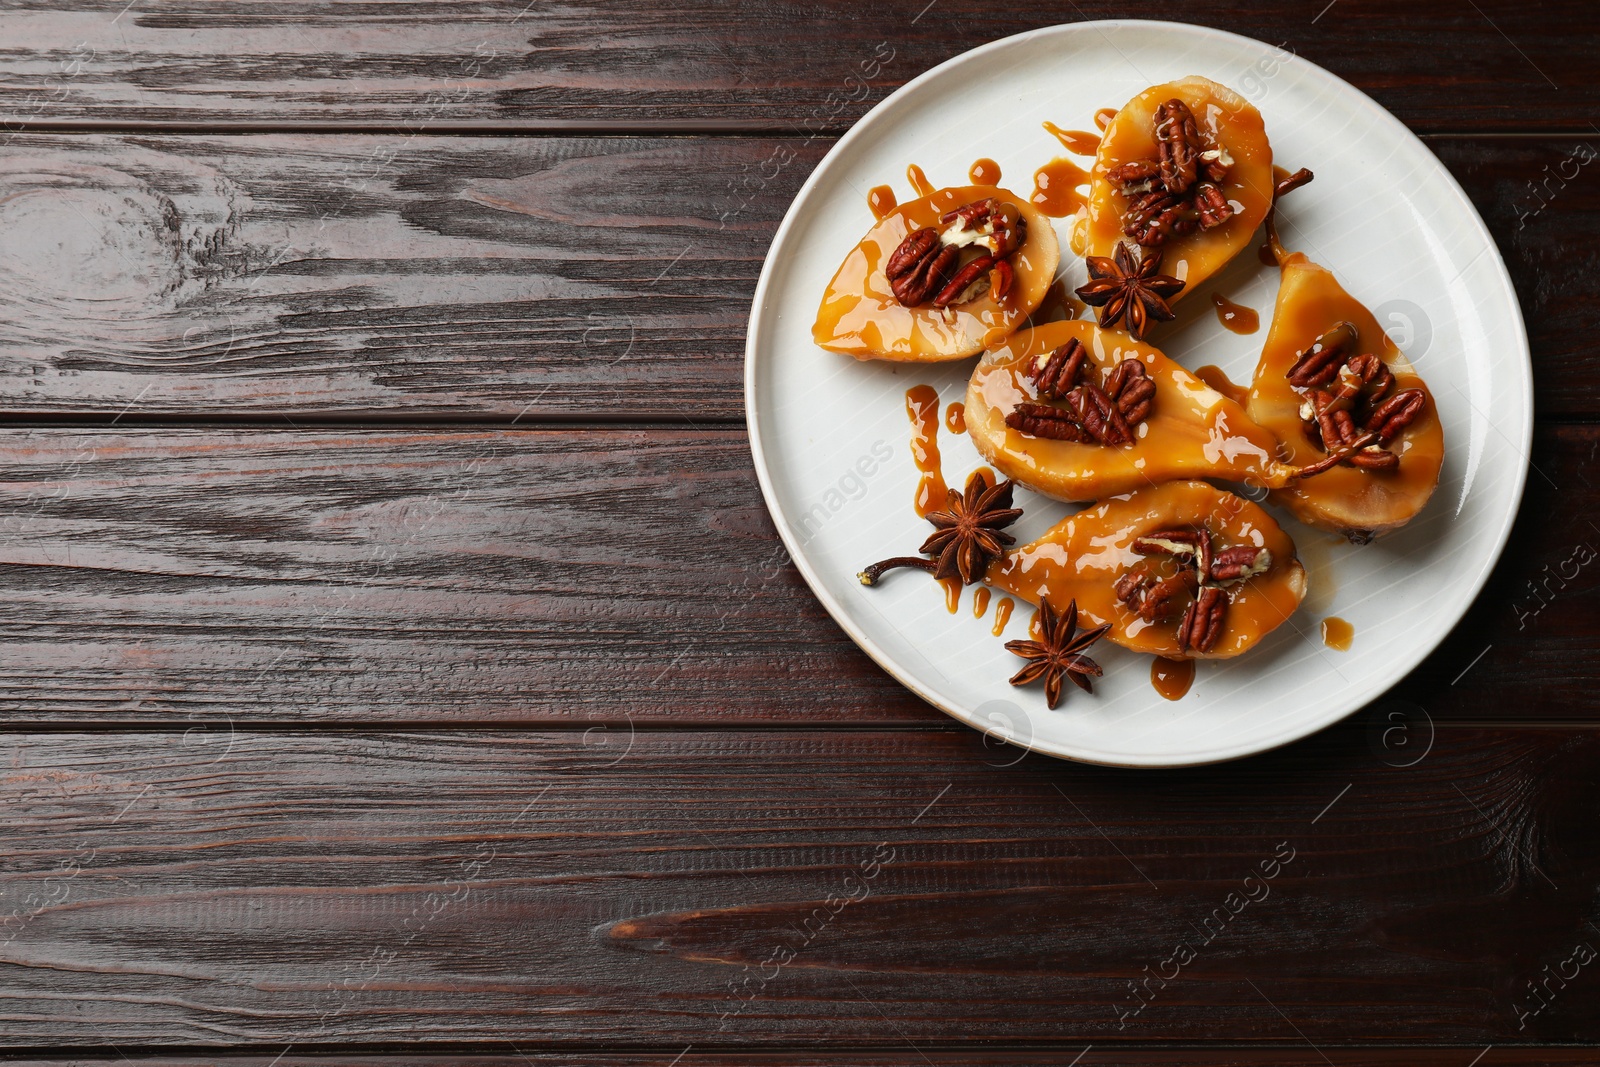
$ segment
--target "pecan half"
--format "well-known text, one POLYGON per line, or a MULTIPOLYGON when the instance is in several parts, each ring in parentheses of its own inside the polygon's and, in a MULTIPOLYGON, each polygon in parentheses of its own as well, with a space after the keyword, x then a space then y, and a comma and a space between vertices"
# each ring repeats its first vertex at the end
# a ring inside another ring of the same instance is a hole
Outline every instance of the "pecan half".
POLYGON ((1126 197, 1151 192, 1160 182, 1160 167, 1158 163, 1148 160, 1136 160, 1121 164, 1108 170, 1106 176, 1126 197))
POLYGON ((1331 454, 1344 452, 1343 461, 1360 469, 1373 470, 1386 470, 1395 468, 1399 462, 1399 456, 1378 447, 1378 438, 1373 433, 1363 434, 1357 431, 1352 415, 1346 410, 1334 410, 1322 413, 1317 419, 1324 449, 1331 454), (1372 443, 1358 447, 1355 443, 1359 437, 1372 436, 1372 443))
POLYGON ((1135 539, 1130 546, 1135 553, 1142 555, 1156 555, 1187 556, 1195 553, 1199 535, 1193 529, 1165 529, 1146 534, 1135 539))
POLYGON ((989 291, 995 300, 1003 300, 1010 290, 1014 282, 1014 271, 1009 261, 1002 259, 994 263, 990 271, 989 282, 989 291))
POLYGON ((1198 584, 1192 572, 1184 570, 1151 585, 1144 592, 1138 610, 1139 616, 1147 622, 1158 622, 1170 616, 1176 598, 1181 594, 1192 593, 1198 584))
MULTIPOLYGON (((987 275, 998 259, 992 254, 983 254, 960 268, 949 281, 932 299, 933 306, 941 308, 967 302, 982 294, 990 284, 987 275)), ((952 247, 948 252, 956 252, 952 247)))
POLYGON ((1361 396, 1370 402, 1375 403, 1384 399, 1394 387, 1395 381, 1393 373, 1379 356, 1371 353, 1364 353, 1351 358, 1347 365, 1352 375, 1360 381, 1361 396))
POLYGON ((1155 134, 1159 150, 1159 167, 1161 179, 1168 191, 1177 194, 1187 193, 1194 185, 1198 175, 1199 155, 1203 148, 1192 111, 1182 100, 1172 98, 1155 112, 1155 134))
POLYGON ((1154 191, 1134 199, 1123 215, 1123 232, 1143 248, 1159 247, 1174 237, 1193 232, 1198 222, 1191 213, 1187 201, 1176 195, 1164 191, 1154 191))
POLYGON ((1234 214, 1232 206, 1217 185, 1211 182, 1201 182, 1195 193, 1194 202, 1201 230, 1208 230, 1227 222, 1234 214))
POLYGON ((1129 570, 1123 573, 1115 582, 1113 588, 1118 600, 1130 610, 1137 613, 1142 605, 1145 592, 1154 584, 1152 579, 1133 570, 1129 570))
POLYGON ((1101 444, 1114 445, 1132 444, 1135 439, 1131 428, 1111 399, 1097 386, 1085 382, 1069 392, 1066 399, 1079 425, 1101 444))
POLYGON ((957 248, 942 246, 937 229, 925 228, 909 234, 888 260, 885 270, 893 295, 904 306, 911 307, 925 302, 945 285, 945 279, 960 257, 957 248))
POLYGON ((1287 373, 1289 383, 1296 388, 1310 388, 1325 385, 1336 378, 1349 350, 1357 341, 1356 329, 1352 323, 1341 322, 1318 337, 1314 343, 1300 354, 1287 373))
POLYGON ((1180 650, 1187 651, 1192 649, 1202 653, 1210 651, 1220 638, 1229 598, 1227 592, 1215 587, 1206 587, 1201 589, 1186 611, 1179 625, 1177 634, 1180 650))
POLYGON ((1039 397, 1046 399, 1062 399, 1078 382, 1089 361, 1089 355, 1079 339, 1073 338, 1049 354, 1037 357, 1028 367, 1028 375, 1034 383, 1039 397))
POLYGON ((1094 443, 1096 439, 1082 428, 1068 412, 1046 404, 1023 402, 1005 416, 1005 424, 1010 428, 1027 435, 1040 438, 1086 443, 1094 443))
POLYGON ((1377 434, 1381 443, 1386 443, 1400 433, 1419 416, 1426 404, 1426 394, 1421 388, 1411 388, 1396 394, 1375 409, 1366 421, 1364 429, 1377 434))
POLYGON ((1149 378, 1143 362, 1137 359, 1131 358, 1120 361, 1107 378, 1104 387, 1108 396, 1115 401, 1118 409, 1130 425, 1137 425, 1149 416, 1156 391, 1155 382, 1149 378))
POLYGON ((1272 555, 1268 549, 1253 546, 1241 545, 1219 550, 1209 569, 1209 579, 1214 582, 1229 582, 1241 580, 1263 573, 1272 566, 1272 555))

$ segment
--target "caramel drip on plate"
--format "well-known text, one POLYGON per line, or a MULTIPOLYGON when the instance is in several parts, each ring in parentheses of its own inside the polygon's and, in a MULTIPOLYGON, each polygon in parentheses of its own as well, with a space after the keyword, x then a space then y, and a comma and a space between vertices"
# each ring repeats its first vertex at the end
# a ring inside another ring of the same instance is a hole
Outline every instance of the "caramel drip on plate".
POLYGON ((969 179, 975 185, 998 186, 1001 179, 1001 169, 997 162, 986 157, 977 159, 969 168, 969 179))
POLYGON ((975 618, 982 618, 986 612, 991 598, 991 591, 985 586, 980 586, 975 590, 973 608, 973 614, 975 618))
POLYGON ((1344 619, 1337 617, 1327 617, 1321 623, 1322 638, 1326 646, 1338 651, 1348 651, 1352 645, 1354 634, 1354 627, 1344 619))
POLYGON ((1158 657, 1153 660, 1151 671, 1151 683, 1158 693, 1167 700, 1178 700, 1188 692, 1193 682, 1195 673, 1195 660, 1171 660, 1158 657))
POLYGON ((1247 401, 1249 389, 1232 382, 1220 368, 1214 365, 1205 365, 1195 369, 1194 374, 1210 388, 1239 404, 1243 404, 1247 401))
POLYGON ((1218 292, 1212 292, 1211 299, 1219 320, 1224 327, 1234 333, 1244 335, 1255 333, 1259 329, 1260 321, 1259 314, 1252 308, 1232 302, 1218 292))
POLYGON ((996 606, 994 622, 990 632, 997 637, 1002 634, 1014 610, 1015 602, 1011 597, 1003 597, 996 606))
POLYGON ((868 205, 875 218, 880 221, 894 211, 898 205, 895 195, 891 187, 887 185, 879 185, 868 191, 868 205))
POLYGON ((1101 133, 1076 130, 1065 130, 1046 120, 1042 125, 1046 131, 1053 135, 1070 153, 1081 156, 1093 156, 1097 153, 1101 137, 1101 133))
POLYGON ((919 517, 926 517, 927 513, 944 508, 947 500, 947 489, 942 473, 938 437, 940 410, 938 393, 932 386, 924 384, 913 387, 906 392, 906 410, 912 426, 911 449, 916 466, 921 475, 914 500, 914 507, 919 517))
POLYGON ((1043 166, 1034 174, 1034 188, 1029 200, 1043 215, 1058 218, 1074 215, 1086 202, 1086 195, 1079 187, 1087 187, 1090 180, 1089 173, 1073 161, 1063 158, 1056 158, 1043 166))
POLYGON ((945 595, 945 602, 947 610, 951 615, 958 612, 962 587, 962 582, 959 576, 950 578, 939 579, 938 584, 943 587, 945 595))
POLYGON ((1118 108, 1103 108, 1096 111, 1094 118, 1094 122, 1098 129, 1103 131, 1108 128, 1118 112, 1118 108))
POLYGON ((954 434, 962 434, 966 432, 965 413, 965 404, 959 401, 951 403, 946 410, 945 419, 945 427, 954 434))
POLYGON ((919 198, 930 196, 936 191, 936 187, 929 181, 920 167, 915 164, 910 164, 907 169, 907 179, 919 198))
POLYGON ((1043 635, 1040 614, 1036 609, 1030 618, 1028 625, 1028 631, 1030 639, 1037 641, 1043 641, 1043 635))

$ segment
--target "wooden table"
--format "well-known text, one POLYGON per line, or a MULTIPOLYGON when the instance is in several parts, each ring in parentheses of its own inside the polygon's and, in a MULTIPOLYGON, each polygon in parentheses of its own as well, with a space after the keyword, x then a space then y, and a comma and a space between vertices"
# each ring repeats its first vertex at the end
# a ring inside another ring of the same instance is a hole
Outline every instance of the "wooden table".
POLYGON ((1577 1065, 1600 1060, 1600 903, 1596 474, 1599 199, 1595 5, 1584 0, 1140 6, 1138 14, 1204 21, 1287 47, 1361 86, 1423 136, 1473 196, 1512 270, 1533 342, 1539 421, 1523 515, 1488 589, 1442 648, 1375 708, 1288 750, 1208 770, 1133 774, 1013 755, 921 704, 856 651, 786 563, 756 487, 743 422, 740 375, 747 306, 770 236, 799 185, 840 133, 904 80, 969 47, 1042 24, 1132 13, 1098 0, 1007 7, 964 0, 688 5, 63 0, 0 13, 0 358, 4 369, 2 697, 6 741, 0 1035, 20 1063, 280 1065, 746 1064, 1577 1065), (1245 882, 1276 856, 1276 878, 1245 882))

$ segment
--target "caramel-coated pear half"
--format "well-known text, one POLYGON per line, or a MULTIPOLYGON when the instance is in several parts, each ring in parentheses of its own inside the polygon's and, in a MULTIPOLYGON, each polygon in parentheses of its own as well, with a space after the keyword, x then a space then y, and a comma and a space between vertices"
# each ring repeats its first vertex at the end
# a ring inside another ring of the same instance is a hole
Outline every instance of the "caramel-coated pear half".
POLYGON ((1074 222, 1071 238, 1073 250, 1085 255, 1111 257, 1119 241, 1135 242, 1123 230, 1130 201, 1108 176, 1113 169, 1135 161, 1160 159, 1155 132, 1157 110, 1174 98, 1188 105, 1203 141, 1225 152, 1229 167, 1218 186, 1233 210, 1232 218, 1209 230, 1199 229, 1172 237, 1159 247, 1144 249, 1145 255, 1162 255, 1161 273, 1185 281, 1185 287, 1172 301, 1190 293, 1247 246, 1271 205, 1274 185, 1271 149, 1260 113, 1248 101, 1226 87, 1202 77, 1192 76, 1145 90, 1120 109, 1104 133, 1092 172, 1089 202, 1074 222))
POLYGON ((1377 354, 1395 378, 1389 396, 1420 388, 1426 400, 1414 421, 1383 447, 1400 458, 1394 470, 1369 470, 1343 464, 1276 489, 1272 497, 1305 523, 1362 541, 1403 525, 1421 511, 1437 485, 1443 460, 1443 434, 1434 400, 1419 375, 1366 308, 1339 284, 1332 272, 1310 261, 1302 252, 1284 256, 1274 316, 1246 402, 1249 416, 1280 439, 1284 461, 1305 467, 1324 459, 1327 453, 1309 437, 1301 410, 1307 399, 1289 383, 1288 374, 1300 355, 1341 322, 1353 325, 1357 336, 1349 355, 1377 354))
POLYGON ((951 187, 899 207, 876 224, 848 254, 824 294, 813 329, 814 342, 823 348, 865 359, 917 362, 947 361, 972 356, 1009 335, 1042 303, 1059 265, 1059 248, 1052 222, 1024 198, 1006 190, 987 186, 951 187), (941 309, 928 304, 906 308, 895 296, 885 272, 888 261, 908 235, 925 228, 944 229, 943 215, 990 196, 1014 207, 1026 224, 1025 240, 1008 258, 1015 278, 1002 299, 988 292, 971 301, 941 309))
POLYGON ((987 582, 1036 604, 1046 598, 1057 611, 1076 600, 1082 627, 1110 624, 1108 639, 1133 651, 1176 659, 1215 659, 1235 657, 1251 648, 1293 614, 1306 593, 1306 576, 1289 535, 1258 505, 1203 482, 1177 481, 1110 499, 1065 519, 1040 538, 990 565, 987 582), (1206 529, 1218 553, 1244 545, 1270 553, 1270 561, 1261 572, 1230 582, 1211 582, 1227 596, 1220 635, 1207 651, 1183 647, 1178 634, 1192 591, 1174 598, 1166 615, 1153 621, 1142 617, 1118 597, 1116 582, 1130 571, 1159 580, 1192 565, 1191 558, 1140 554, 1133 542, 1161 531, 1206 529))
POLYGON ((1047 324, 1019 332, 983 355, 969 383, 964 414, 969 434, 980 454, 1003 475, 1039 492, 1066 501, 1091 501, 1177 479, 1212 477, 1270 487, 1284 485, 1292 473, 1276 460, 1273 434, 1254 424, 1239 404, 1216 391, 1155 348, 1119 331, 1102 329, 1086 319, 1047 324), (1132 428, 1137 439, 1130 445, 1104 445, 1031 436, 1006 425, 1006 417, 1019 403, 1040 401, 1029 367, 1076 337, 1092 360, 1088 375, 1099 382, 1124 359, 1139 359, 1156 390, 1148 417, 1132 428))

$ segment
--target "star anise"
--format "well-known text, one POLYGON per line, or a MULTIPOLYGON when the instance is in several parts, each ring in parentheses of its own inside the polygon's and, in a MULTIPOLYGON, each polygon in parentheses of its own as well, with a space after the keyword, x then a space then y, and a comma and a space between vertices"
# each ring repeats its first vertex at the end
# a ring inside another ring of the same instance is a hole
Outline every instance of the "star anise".
POLYGON ((1075 600, 1070 602, 1064 614, 1057 615, 1047 600, 1041 598, 1040 609, 1041 641, 1017 640, 1007 642, 1006 649, 1030 662, 1009 680, 1013 686, 1027 685, 1043 677, 1047 706, 1053 710, 1060 701, 1063 675, 1087 692, 1092 692, 1090 677, 1102 676, 1102 668, 1083 652, 1110 629, 1109 624, 1077 634, 1077 609, 1075 600))
POLYGON ((1107 328, 1125 319, 1128 332, 1137 339, 1143 339, 1150 320, 1169 321, 1175 317, 1167 299, 1183 289, 1185 283, 1175 278, 1159 274, 1162 256, 1158 251, 1147 250, 1137 265, 1127 244, 1119 241, 1113 257, 1090 256, 1086 258, 1090 280, 1075 293, 1089 305, 1097 308, 1098 323, 1107 328))
POLYGON ((910 556, 891 558, 872 565, 857 574, 862 585, 873 586, 889 570, 901 567, 913 567, 931 572, 938 580, 958 576, 965 585, 982 580, 991 561, 999 557, 1016 539, 1003 531, 1022 515, 1022 509, 1012 508, 1013 482, 1005 481, 991 486, 981 474, 974 474, 968 481, 964 492, 948 490, 946 509, 928 513, 926 517, 936 528, 918 550, 933 559, 910 556))

